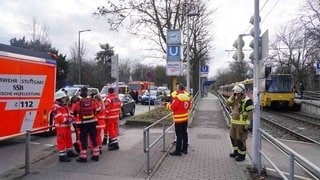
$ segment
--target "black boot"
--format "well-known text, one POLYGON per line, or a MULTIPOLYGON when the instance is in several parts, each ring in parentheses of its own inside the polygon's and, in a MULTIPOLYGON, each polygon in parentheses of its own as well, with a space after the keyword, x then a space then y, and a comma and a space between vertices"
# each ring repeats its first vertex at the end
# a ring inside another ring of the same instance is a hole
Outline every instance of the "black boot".
POLYGON ((234 150, 234 152, 230 154, 228 155, 233 158, 238 156, 238 151, 236 150, 234 150))
POLYGON ((73 144, 74 148, 77 153, 79 154, 80 152, 80 148, 78 143, 76 142, 74 143, 73 144))
POLYGON ((238 161, 244 161, 245 159, 245 155, 241 155, 239 154, 236 159, 236 161, 240 162, 238 161))
POLYGON ((71 150, 69 151, 67 151, 67 157, 70 158, 76 157, 79 155, 75 153, 71 150))
POLYGON ((112 144, 112 141, 109 137, 108 142, 108 146, 109 148, 112 144))
POLYGON ((111 144, 110 144, 108 148, 108 150, 112 151, 113 150, 118 150, 119 148, 118 142, 116 142, 111 144))
POLYGON ((107 145, 108 141, 108 138, 104 137, 102 144, 103 145, 107 145))
POLYGON ((80 157, 75 161, 80 162, 87 162, 87 159, 86 158, 82 158, 80 157))
POLYGON ((70 159, 66 156, 59 156, 59 161, 62 162, 69 162, 72 160, 70 159))
POLYGON ((93 156, 92 155, 91 160, 95 161, 99 161, 99 156, 93 156))
POLYGON ((188 154, 188 151, 186 150, 182 150, 182 153, 187 154, 188 154))
POLYGON ((173 156, 181 156, 181 152, 174 151, 172 152, 168 153, 173 156))

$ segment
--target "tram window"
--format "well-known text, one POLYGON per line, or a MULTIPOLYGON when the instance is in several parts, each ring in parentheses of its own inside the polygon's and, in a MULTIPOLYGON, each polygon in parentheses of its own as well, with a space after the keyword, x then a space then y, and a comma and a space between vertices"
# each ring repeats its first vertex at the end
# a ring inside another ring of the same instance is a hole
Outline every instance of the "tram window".
POLYGON ((266 80, 266 90, 269 92, 277 92, 284 93, 291 92, 291 84, 292 80, 291 76, 281 75, 277 75, 273 76, 269 76, 266 80))

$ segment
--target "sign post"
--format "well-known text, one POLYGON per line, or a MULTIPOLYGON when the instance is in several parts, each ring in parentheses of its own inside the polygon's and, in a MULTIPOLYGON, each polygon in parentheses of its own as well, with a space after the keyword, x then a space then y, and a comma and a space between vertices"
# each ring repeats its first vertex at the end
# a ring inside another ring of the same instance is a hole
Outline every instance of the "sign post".
POLYGON ((176 82, 177 77, 175 76, 181 75, 181 38, 182 34, 180 29, 168 29, 167 32, 167 37, 166 41, 167 45, 167 62, 166 75, 169 76, 173 76, 172 79, 173 91, 174 89, 174 85, 176 82))

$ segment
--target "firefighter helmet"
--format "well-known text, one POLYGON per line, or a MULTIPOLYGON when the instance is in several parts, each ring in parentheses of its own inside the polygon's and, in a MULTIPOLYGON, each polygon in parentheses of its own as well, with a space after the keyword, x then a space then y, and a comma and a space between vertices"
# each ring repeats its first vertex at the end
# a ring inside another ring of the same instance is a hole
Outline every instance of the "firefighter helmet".
POLYGON ((241 83, 236 85, 235 85, 233 89, 231 89, 235 92, 233 93, 244 93, 245 91, 245 85, 241 83))
POLYGON ((61 91, 59 91, 55 93, 54 98, 55 100, 60 99, 64 97, 66 97, 66 96, 65 92, 61 91))

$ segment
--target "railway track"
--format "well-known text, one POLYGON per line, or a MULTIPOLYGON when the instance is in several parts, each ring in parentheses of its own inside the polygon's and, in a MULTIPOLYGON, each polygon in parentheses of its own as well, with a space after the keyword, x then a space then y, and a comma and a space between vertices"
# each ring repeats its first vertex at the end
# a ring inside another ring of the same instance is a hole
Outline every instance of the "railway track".
POLYGON ((269 132, 275 137, 285 139, 295 140, 313 143, 320 144, 320 120, 316 117, 312 117, 299 113, 299 114, 287 112, 283 113, 271 111, 261 111, 261 119, 263 122, 261 128, 269 132))
MULTIPOLYGON (((261 121, 261 128, 266 131, 274 137, 276 138, 283 139, 291 140, 308 142, 318 144, 320 144, 320 118, 299 112, 288 112, 290 111, 284 112, 272 111, 267 109, 263 109, 260 113, 261 121)), ((220 101, 222 106, 225 107, 224 110, 230 112, 230 109, 226 108, 226 104, 225 103, 226 101, 223 97, 220 101)))

